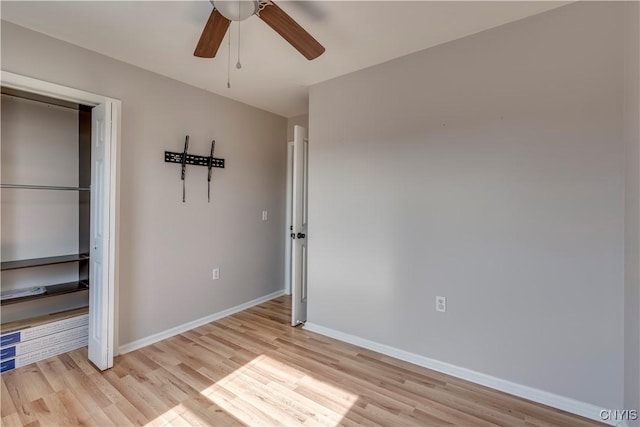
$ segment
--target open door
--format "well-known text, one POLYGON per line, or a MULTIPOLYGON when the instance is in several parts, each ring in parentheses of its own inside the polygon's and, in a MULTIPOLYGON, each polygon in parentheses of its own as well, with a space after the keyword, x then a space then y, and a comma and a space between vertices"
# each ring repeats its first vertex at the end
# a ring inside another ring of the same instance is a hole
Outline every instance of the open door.
POLYGON ((307 218, 308 210, 307 206, 308 190, 308 146, 307 129, 295 125, 294 130, 293 159, 292 202, 292 228, 291 232, 292 244, 291 269, 292 291, 292 326, 306 322, 307 318, 307 218))
POLYGON ((112 125, 113 120, 111 103, 107 102, 92 108, 91 172, 91 202, 90 247, 89 297, 89 318, 88 357, 99 369, 104 370, 113 366, 113 328, 109 327, 113 322, 114 291, 109 276, 111 270, 109 266, 110 210, 111 161, 110 148, 108 143, 111 139, 112 125))
POLYGON ((285 295, 292 295, 292 249, 293 239, 290 237, 293 230, 293 179, 293 152, 294 142, 290 140, 287 144, 287 170, 286 193, 286 209, 285 222, 286 226, 284 231, 285 247, 285 263, 284 267, 285 285, 285 295))

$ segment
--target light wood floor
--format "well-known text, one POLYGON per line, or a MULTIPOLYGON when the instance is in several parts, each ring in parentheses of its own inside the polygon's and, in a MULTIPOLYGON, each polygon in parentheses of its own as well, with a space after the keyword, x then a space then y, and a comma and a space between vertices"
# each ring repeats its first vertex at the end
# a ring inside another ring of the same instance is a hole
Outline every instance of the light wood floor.
POLYGON ((53 426, 198 425, 232 426, 237 425, 379 425, 550 426, 576 426, 599 425, 588 420, 517 398, 306 331, 289 326, 290 298, 282 297, 243 312, 116 358, 114 368, 100 373, 87 361, 85 348, 6 373, 1 376, 1 416, 3 425, 53 426))

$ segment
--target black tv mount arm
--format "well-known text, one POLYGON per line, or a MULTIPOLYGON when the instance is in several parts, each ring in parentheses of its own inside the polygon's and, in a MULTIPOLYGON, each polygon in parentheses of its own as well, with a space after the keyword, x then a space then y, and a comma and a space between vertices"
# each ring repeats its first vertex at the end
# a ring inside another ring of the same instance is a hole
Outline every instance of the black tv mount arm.
POLYGON ((221 158, 217 158, 213 157, 215 145, 215 139, 211 144, 210 156, 201 156, 188 154, 189 136, 187 135, 185 139, 184 151, 181 153, 165 151, 165 162, 181 164, 181 179, 183 183, 183 204, 186 200, 185 194, 186 168, 188 165, 199 166, 206 166, 208 169, 208 200, 210 203, 210 185, 212 177, 212 168, 225 168, 225 160, 221 158))

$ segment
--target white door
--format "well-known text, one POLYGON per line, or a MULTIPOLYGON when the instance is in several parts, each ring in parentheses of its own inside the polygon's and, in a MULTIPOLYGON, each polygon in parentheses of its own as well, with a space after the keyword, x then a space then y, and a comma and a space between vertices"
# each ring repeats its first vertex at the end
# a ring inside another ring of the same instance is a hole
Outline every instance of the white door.
POLYGON ((92 108, 91 189, 90 256, 89 291, 89 322, 88 357, 99 369, 104 370, 113 366, 113 328, 108 327, 113 322, 110 318, 114 301, 114 293, 109 278, 109 241, 110 211, 109 207, 110 199, 110 148, 108 143, 111 139, 112 125, 112 104, 108 102, 92 108))
POLYGON ((285 294, 291 295, 292 291, 292 281, 291 277, 292 271, 292 241, 291 234, 293 230, 293 168, 294 162, 293 155, 294 141, 287 142, 287 160, 286 205, 286 227, 284 231, 285 245, 285 264, 284 268, 285 282, 285 294))
POLYGON ((307 322, 307 231, 308 165, 308 145, 307 130, 299 126, 294 126, 292 198, 292 228, 291 232, 292 246, 291 276, 292 282, 292 326, 307 322))

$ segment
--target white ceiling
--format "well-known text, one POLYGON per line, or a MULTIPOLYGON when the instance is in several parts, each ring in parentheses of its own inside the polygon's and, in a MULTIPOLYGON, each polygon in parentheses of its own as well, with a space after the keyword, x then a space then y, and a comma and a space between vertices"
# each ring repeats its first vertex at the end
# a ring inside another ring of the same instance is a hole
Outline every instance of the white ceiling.
POLYGON ((241 70, 234 69, 237 58, 238 23, 231 23, 231 88, 227 89, 227 38, 214 59, 195 58, 192 54, 212 7, 209 1, 77 1, 13 2, 2 0, 1 15, 3 19, 189 84, 288 117, 307 113, 309 86, 332 78, 560 6, 568 2, 536 1, 408 1, 278 1, 279 5, 326 47, 326 52, 314 61, 308 61, 255 15, 241 23, 241 70))

